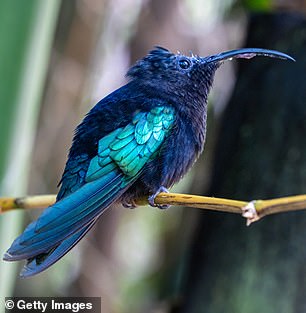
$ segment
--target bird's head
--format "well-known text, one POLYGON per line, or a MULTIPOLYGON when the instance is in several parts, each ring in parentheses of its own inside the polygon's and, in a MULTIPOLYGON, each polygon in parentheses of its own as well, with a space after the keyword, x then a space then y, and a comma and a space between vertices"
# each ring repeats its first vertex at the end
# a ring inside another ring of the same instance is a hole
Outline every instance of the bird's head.
POLYGON ((258 56, 264 56, 290 60, 294 61, 294 59, 286 54, 277 51, 255 48, 248 48, 228 51, 206 57, 194 56, 196 55, 187 56, 179 53, 175 54, 164 48, 158 47, 148 53, 144 58, 140 60, 128 71, 127 76, 133 79, 141 81, 141 84, 149 86, 156 89, 159 94, 166 93, 173 96, 181 96, 185 97, 189 94, 193 96, 197 94, 202 97, 207 97, 209 91, 213 81, 215 72, 224 61, 236 58, 242 58, 249 59, 258 56))

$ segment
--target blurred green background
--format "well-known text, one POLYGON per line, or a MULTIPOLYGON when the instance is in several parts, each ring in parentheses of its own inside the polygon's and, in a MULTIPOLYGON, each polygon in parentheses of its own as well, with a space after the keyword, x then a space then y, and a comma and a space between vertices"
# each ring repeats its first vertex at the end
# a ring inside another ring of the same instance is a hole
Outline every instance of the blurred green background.
MULTIPOLYGON (((301 193, 306 189, 306 146, 305 142, 306 92, 306 38, 305 3, 299 1, 201 0, 77 0, 71 1, 49 0, 0 0, 0 196, 56 193, 74 130, 84 115, 98 100, 126 82, 125 74, 130 65, 143 56, 156 44, 185 54, 190 51, 203 56, 225 50, 250 46, 275 49, 292 54, 298 60, 296 64, 258 58, 251 61, 228 62, 218 71, 210 98, 208 137, 204 154, 194 168, 174 190, 182 192, 242 199, 266 198, 301 193)), ((103 313, 150 312, 154 313, 179 312, 215 312, 251 313, 255 312, 306 313, 306 244, 306 218, 303 212, 271 217, 247 229, 239 216, 172 207, 165 211, 145 207, 132 210, 114 207, 106 212, 91 233, 63 259, 47 271, 33 278, 22 280, 17 277, 21 264, 0 263, 0 296, 101 296, 103 313)), ((16 235, 40 212, 13 212, 0 216, 0 251, 2 255, 16 235)))

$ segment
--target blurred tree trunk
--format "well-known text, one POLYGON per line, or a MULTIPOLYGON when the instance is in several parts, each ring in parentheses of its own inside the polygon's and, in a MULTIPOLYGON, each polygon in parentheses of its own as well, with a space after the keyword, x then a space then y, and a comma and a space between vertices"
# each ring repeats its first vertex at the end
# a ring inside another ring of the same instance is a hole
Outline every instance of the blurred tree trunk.
MULTIPOLYGON (((251 61, 243 61, 239 63, 238 79, 231 99, 224 114, 215 155, 215 162, 211 187, 209 195, 240 199, 252 199, 269 198, 304 193, 306 189, 306 104, 306 59, 305 55, 306 43, 306 19, 299 14, 287 13, 255 14, 250 21, 246 46, 263 47, 287 52, 296 58, 297 63, 258 58, 251 61)), ((271 216, 247 228, 244 220, 234 215, 216 213, 198 212, 198 228, 189 254, 191 259, 186 267, 182 293, 182 308, 178 311, 191 313, 195 312, 216 313, 222 312, 249 313, 261 312, 270 313, 299 313, 306 312, 306 212, 301 212, 271 216)))

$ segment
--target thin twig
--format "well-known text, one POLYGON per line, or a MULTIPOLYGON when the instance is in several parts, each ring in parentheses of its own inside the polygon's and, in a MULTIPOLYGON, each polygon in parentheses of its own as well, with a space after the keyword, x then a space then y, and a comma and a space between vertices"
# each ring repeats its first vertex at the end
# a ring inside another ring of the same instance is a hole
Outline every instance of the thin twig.
POLYGON ((14 197, 0 197, 0 213, 3 213, 18 209, 32 209, 43 208, 47 207, 51 205, 55 202, 56 198, 56 195, 42 195, 40 196, 29 196, 13 198, 14 197))
MULTIPOLYGON (((161 205, 166 204, 191 207, 209 210, 242 214, 247 220, 247 226, 267 215, 279 213, 306 209, 306 195, 300 195, 273 199, 265 200, 255 200, 250 202, 220 198, 219 198, 172 193, 161 193, 155 198, 155 203, 161 205)), ((31 196, 15 198, 0 198, 0 213, 2 213, 17 209, 21 209, 44 208, 54 203, 56 199, 56 195, 44 195, 40 196, 31 196)), ((137 205, 148 205, 147 197, 136 201, 137 205)))
MULTIPOLYGON (((241 214, 243 206, 247 205, 247 202, 227 199, 210 197, 191 195, 187 194, 169 193, 161 193, 155 198, 154 202, 157 204, 162 205, 166 204, 178 206, 183 206, 203 209, 233 213, 241 214)), ((142 205, 147 205, 148 203, 146 198, 136 201, 137 204, 142 205)))

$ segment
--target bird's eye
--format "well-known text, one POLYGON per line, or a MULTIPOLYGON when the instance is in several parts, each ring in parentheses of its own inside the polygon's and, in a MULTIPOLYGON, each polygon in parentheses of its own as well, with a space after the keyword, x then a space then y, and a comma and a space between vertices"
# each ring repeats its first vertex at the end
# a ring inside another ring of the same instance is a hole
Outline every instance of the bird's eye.
POLYGON ((190 60, 186 59, 180 59, 178 63, 179 63, 179 66, 183 69, 188 69, 191 65, 191 64, 190 60))

